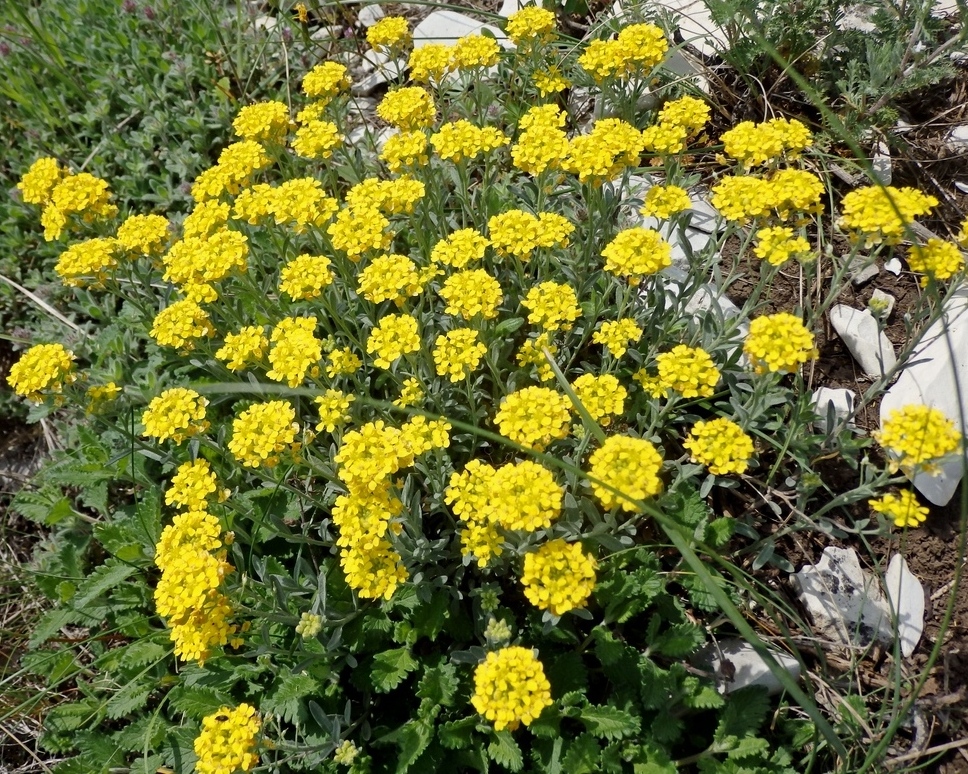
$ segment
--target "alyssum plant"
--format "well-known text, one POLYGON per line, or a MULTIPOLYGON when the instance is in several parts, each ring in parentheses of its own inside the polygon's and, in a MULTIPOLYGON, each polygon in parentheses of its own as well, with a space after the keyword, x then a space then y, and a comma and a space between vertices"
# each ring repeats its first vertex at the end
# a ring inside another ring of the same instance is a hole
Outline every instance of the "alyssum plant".
MULTIPOLYGON (((802 771, 791 750, 837 748, 821 715, 778 710, 766 730, 767 698, 753 688, 723 696, 694 656, 741 618, 742 596, 723 567, 734 520, 711 513, 704 498, 770 458, 773 474, 785 470, 784 433, 801 385, 798 369, 817 354, 801 310, 737 320, 685 311, 718 255, 693 255, 675 294, 665 273, 673 250, 659 230, 620 222, 628 175, 647 159, 654 169, 641 212, 673 231, 689 222, 686 151, 703 131, 709 108, 693 96, 667 101, 646 126, 603 117, 582 134, 556 95, 573 83, 586 85, 626 118, 668 50, 660 29, 640 23, 576 50, 557 44, 552 13, 529 7, 508 19, 509 51, 483 35, 417 49, 410 55, 410 85, 390 90, 377 110, 397 131, 374 157, 345 145, 340 136, 348 105, 346 69, 333 61, 319 64, 301 82, 307 102, 295 113, 278 101, 245 106, 232 125, 238 137, 192 185, 195 208, 178 224, 159 214, 128 214, 119 225, 107 182, 41 158, 20 183, 25 202, 39 206, 47 238, 86 234, 63 251, 55 269, 92 322, 72 344, 38 343, 14 366, 8 381, 44 415, 88 417, 64 426, 68 451, 16 503, 21 512, 58 527, 58 545, 39 565, 41 584, 60 604, 41 621, 24 665, 76 686, 77 701, 49 710, 44 743, 53 752, 75 752, 57 771, 266 770, 672 772, 690 762, 703 771, 802 771)), ((786 260, 812 256, 806 230, 822 211, 823 182, 797 164, 812 138, 799 121, 741 124, 722 138, 727 168, 712 192, 726 229, 763 261, 764 284, 786 260)), ((933 202, 914 190, 865 189, 844 202, 842 225, 870 242, 894 241, 933 202)), ((914 406, 885 427, 880 441, 899 467, 917 467, 953 451, 961 438, 940 413, 914 406)), ((913 254, 932 283, 961 269, 955 246, 927 244, 913 254)), ((368 31, 371 45, 398 53, 410 44, 406 21, 388 17, 368 31)), ((917 520, 917 501, 903 493, 880 506, 900 523, 917 520)))

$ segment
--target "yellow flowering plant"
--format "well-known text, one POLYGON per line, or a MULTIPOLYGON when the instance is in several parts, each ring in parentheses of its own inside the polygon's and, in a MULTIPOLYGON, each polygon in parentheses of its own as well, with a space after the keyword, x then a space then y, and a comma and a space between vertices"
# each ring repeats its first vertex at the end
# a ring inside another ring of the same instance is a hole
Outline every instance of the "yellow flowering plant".
MULTIPOLYGON (((755 520, 714 511, 714 498, 751 485, 789 487, 798 512, 813 502, 812 457, 870 446, 847 433, 815 432, 803 374, 817 357, 816 331, 824 304, 768 311, 762 297, 784 263, 807 260, 827 188, 803 163, 814 143, 800 121, 744 122, 719 138, 725 154, 710 191, 720 241, 681 258, 675 247, 694 215, 686 153, 698 147, 711 113, 703 99, 669 93, 649 112, 633 109, 645 90, 661 84, 669 40, 654 24, 634 23, 565 52, 549 11, 528 6, 507 20, 510 48, 483 34, 413 51, 409 80, 394 82, 375 108, 389 135, 375 152, 355 145, 348 133, 350 71, 340 61, 317 62, 298 78, 297 105, 271 100, 239 108, 213 165, 188 182, 194 207, 183 219, 145 212, 116 217, 108 187, 41 158, 19 186, 41 229, 79 236, 61 251, 54 273, 93 320, 85 337, 36 343, 11 369, 6 381, 41 417, 62 416, 78 440, 16 507, 48 524, 96 522, 84 545, 100 563, 81 581, 51 587, 61 603, 34 633, 37 647, 53 641, 64 625, 112 626, 92 668, 110 670, 118 686, 100 709, 54 717, 55 743, 72 750, 65 728, 101 733, 106 718, 128 721, 111 764, 163 767, 193 749, 198 771, 301 770, 401 771, 524 770, 675 771, 674 760, 753 760, 786 774, 792 741, 806 727, 784 706, 765 728, 766 703, 721 694, 705 671, 687 667, 728 618, 745 637, 741 594, 728 569, 731 551, 762 551, 755 520), (548 95, 547 72, 585 85, 615 110, 584 127, 570 107, 548 95), (708 304, 712 276, 735 282, 743 257, 760 271, 754 289, 734 316, 708 304), (729 237, 741 242, 739 257, 719 264, 719 248, 729 237), (685 733, 685 723, 718 712, 720 725, 685 733), (59 485, 91 489, 73 505, 59 485)), ((924 406, 895 417, 878 436, 885 464, 849 497, 909 527, 923 518, 915 500, 873 499, 897 469, 923 469, 959 448, 960 434, 924 406)), ((931 199, 908 192, 890 214, 877 193, 846 200, 838 224, 860 242, 895 241, 931 199)), ((963 270, 954 247, 928 243, 908 259, 932 287, 963 270)), ((406 20, 390 16, 366 35, 377 51, 406 51, 412 39, 406 20)), ((815 733, 837 739, 813 703, 815 733)))

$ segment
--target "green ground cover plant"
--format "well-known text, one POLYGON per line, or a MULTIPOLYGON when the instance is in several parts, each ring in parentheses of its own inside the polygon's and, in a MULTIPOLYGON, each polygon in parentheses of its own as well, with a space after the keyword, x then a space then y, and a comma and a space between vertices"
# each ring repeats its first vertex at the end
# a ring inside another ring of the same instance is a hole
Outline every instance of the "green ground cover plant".
MULTIPOLYGON (((37 583, 56 604, 35 627, 23 668, 73 692, 73 700, 48 710, 42 744, 63 759, 56 771, 296 771, 775 772, 876 770, 884 750, 859 748, 851 740, 876 720, 890 736, 904 720, 907 680, 898 674, 896 702, 872 713, 861 696, 832 709, 778 668, 786 693, 776 702, 756 687, 723 694, 701 656, 728 635, 745 637, 775 665, 748 614, 763 606, 781 629, 806 625, 734 560, 734 551, 757 552, 758 565, 781 561, 754 521, 713 512, 710 498, 749 485, 790 490, 805 530, 823 522, 873 532, 918 525, 925 513, 900 473, 926 469, 960 448, 960 432, 936 410, 911 405, 868 439, 836 420, 817 433, 802 370, 816 358, 814 330, 836 294, 770 315, 760 309, 780 269, 819 272, 826 261, 842 284, 859 253, 888 254, 938 202, 917 190, 865 186, 838 201, 816 172, 814 134, 797 119, 744 122, 710 139, 708 101, 677 90, 661 67, 670 45, 660 28, 646 22, 624 25, 580 46, 558 37, 553 13, 531 8, 508 19, 509 51, 482 34, 410 52, 409 82, 394 83, 376 112, 395 132, 377 153, 346 143, 350 84, 344 64, 325 60, 305 73, 298 90, 239 108, 211 166, 190 175, 189 205, 115 196, 112 182, 42 153, 17 184, 36 239, 56 246, 53 270, 76 322, 35 342, 11 370, 8 384, 30 403, 30 419, 57 422, 65 448, 13 505, 57 536, 37 560, 37 583), (721 155, 710 194, 721 228, 712 246, 676 263, 662 227, 683 234, 690 221, 695 153, 712 145, 721 155), (755 257, 760 281, 736 316, 694 306, 715 274, 727 285, 755 257), (862 469, 860 486, 833 496, 817 462, 833 454, 862 469), (582 126, 561 94, 572 86, 590 89, 613 115, 582 126), (835 229, 856 246, 846 258, 826 249, 835 229), (871 501, 867 523, 854 521, 845 507, 871 501), (660 96, 652 112, 636 108, 647 87, 660 96), (632 177, 646 172, 653 186, 636 198, 632 177), (740 245, 731 262, 719 263, 726 242, 740 245)), ((963 258, 956 244, 935 240, 912 247, 907 263, 925 278, 924 320, 937 318, 945 287, 963 276, 963 258)), ((408 53, 411 33, 405 19, 389 17, 368 31, 373 48, 408 53)))

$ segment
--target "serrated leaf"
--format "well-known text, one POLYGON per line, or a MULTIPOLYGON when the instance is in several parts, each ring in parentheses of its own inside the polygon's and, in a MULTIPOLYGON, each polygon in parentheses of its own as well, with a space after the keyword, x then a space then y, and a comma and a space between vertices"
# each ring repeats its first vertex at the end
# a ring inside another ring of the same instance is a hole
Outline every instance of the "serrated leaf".
POLYGON ((737 740, 737 742, 733 748, 727 752, 727 757, 731 759, 744 759, 756 756, 760 757, 764 757, 768 755, 770 748, 769 742, 767 740, 752 736, 747 736, 737 740))
POLYGON ((605 666, 609 666, 618 662, 626 653, 626 648, 625 644, 617 639, 612 632, 602 627, 596 627, 592 632, 593 638, 595 642, 595 652, 600 663, 605 666))
POLYGON ((72 601, 73 607, 78 610, 82 610, 95 599, 116 586, 137 572, 136 568, 110 559, 97 568, 79 585, 78 590, 72 601))
POLYGON ((121 656, 121 663, 123 667, 128 668, 138 667, 159 662, 172 652, 172 648, 157 641, 148 639, 142 639, 134 642, 125 647, 121 656))
POLYGON ((106 772, 110 769, 123 763, 124 759, 123 752, 111 738, 98 731, 81 731, 76 736, 77 747, 80 753, 80 757, 88 762, 90 774, 97 772, 106 772))
POLYGON ((769 697, 765 688, 750 686, 730 693, 728 697, 715 733, 715 739, 718 741, 730 736, 742 737, 755 732, 760 728, 770 707, 769 697))
POLYGON ((408 673, 417 668, 418 662, 414 660, 407 648, 397 648, 378 653, 374 658, 370 675, 373 686, 378 692, 387 692, 398 686, 404 679, 408 673))
POLYGON ((667 630, 661 633, 652 644, 652 649, 658 653, 674 659, 683 658, 691 654, 703 644, 705 637, 703 629, 689 622, 671 625, 667 630))
POLYGON ((421 721, 410 721, 385 739, 389 741, 391 736, 399 744, 400 750, 395 774, 403 774, 409 770, 411 765, 419 758, 428 745, 433 735, 432 727, 428 723, 421 721))
POLYGON ((580 719, 590 734, 610 740, 620 739, 638 733, 640 726, 639 718, 613 706, 605 705, 584 707, 581 711, 580 719))
POLYGON ((47 712, 44 721, 45 730, 56 733, 63 733, 76 731, 99 716, 100 704, 93 698, 78 702, 58 705, 47 712))
POLYGON ((441 745, 448 749, 467 749, 472 743, 473 732, 479 720, 475 716, 458 720, 444 723, 439 726, 437 732, 437 737, 441 745))
POLYGON ((72 608, 63 607, 47 611, 41 618, 31 633, 30 642, 31 647, 37 648, 56 634, 66 625, 78 622, 82 616, 72 608))
POLYGON ((688 707, 696 709, 712 709, 721 707, 725 703, 724 699, 713 686, 703 685, 699 690, 685 698, 684 702, 688 707))
POLYGON ((109 718, 116 719, 122 718, 143 707, 146 703, 152 689, 151 685, 146 685, 137 681, 133 681, 126 684, 110 698, 106 706, 106 711, 109 718))
POLYGON ((679 740, 684 730, 684 724, 683 720, 668 713, 660 711, 652 720, 650 728, 654 740, 660 744, 671 745, 679 740))
POLYGON ((454 696, 459 686, 456 667, 452 663, 445 662, 426 670, 421 678, 417 690, 417 695, 421 698, 438 705, 449 706, 453 703, 454 696))
POLYGON ((599 765, 600 745, 594 737, 588 734, 582 734, 573 741, 569 746, 562 765, 563 770, 569 774, 597 774, 599 765))
POLYGON ((523 766, 523 758, 521 750, 508 730, 494 731, 493 740, 488 746, 488 756, 496 763, 513 772, 520 771, 523 766))
POLYGON ((728 517, 721 517, 710 522, 707 528, 707 541, 714 547, 719 548, 726 544, 732 536, 735 524, 735 520, 728 517))
POLYGON ((230 696, 214 689, 205 687, 181 685, 173 689, 168 695, 168 703, 177 711, 195 720, 199 720, 208 715, 215 713, 224 705, 229 705, 233 702, 230 696))
POLYGON ((533 736, 541 738, 554 738, 560 736, 561 712, 553 705, 544 709, 538 718, 534 719, 528 728, 533 736))
POLYGON ((293 673, 289 672, 282 675, 276 682, 273 688, 263 701, 260 710, 278 714, 288 721, 295 721, 299 715, 301 699, 318 691, 320 685, 316 679, 305 673, 293 673))

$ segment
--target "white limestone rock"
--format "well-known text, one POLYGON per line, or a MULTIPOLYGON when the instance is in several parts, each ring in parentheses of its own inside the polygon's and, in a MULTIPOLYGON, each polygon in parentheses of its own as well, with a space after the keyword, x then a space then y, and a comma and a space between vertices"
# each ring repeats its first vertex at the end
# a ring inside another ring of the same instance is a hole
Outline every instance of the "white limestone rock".
POLYGON ((832 404, 834 413, 835 423, 845 422, 853 413, 856 402, 856 396, 854 392, 848 389, 840 389, 821 387, 812 394, 812 406, 817 417, 814 424, 819 431, 826 433, 829 429, 827 419, 832 404))
POLYGON ((880 273, 880 269, 875 261, 863 267, 851 275, 851 283, 856 287, 861 287, 874 278, 880 273))
MULTIPOLYGON (((704 663, 715 673, 718 686, 723 693, 729 693, 751 686, 765 687, 771 695, 780 693, 784 688, 765 661, 748 642, 738 639, 730 639, 718 642, 718 647, 712 646, 703 651, 699 660, 704 663)), ((800 664, 794 657, 770 647, 769 652, 794 679, 799 679, 801 669, 800 664)))
POLYGON ((383 51, 369 51, 364 54, 362 68, 366 74, 352 83, 350 91, 355 96, 366 96, 371 94, 379 87, 390 82, 400 76, 406 68, 406 62, 402 60, 392 59, 383 51))
POLYGON ((896 256, 885 263, 884 268, 895 276, 899 276, 903 268, 901 261, 896 256))
POLYGON ((882 139, 878 141, 873 150, 872 157, 872 164, 873 174, 876 181, 885 186, 891 184, 893 175, 892 160, 888 144, 882 139))
POLYGON ((923 633, 925 609, 926 609, 925 594, 923 586, 910 570, 903 556, 896 553, 892 558, 884 577, 884 589, 890 604, 892 614, 896 620, 897 634, 902 654, 906 659, 912 655, 923 633))
MULTIPOLYGON (((960 428, 963 416, 968 423, 968 286, 963 285, 949 293, 942 305, 942 317, 926 330, 895 383, 883 397, 880 409, 881 424, 892 411, 910 404, 924 404, 938 409, 960 428)), ((960 454, 954 456, 940 465, 940 475, 932 476, 921 473, 913 477, 912 483, 925 498, 935 505, 946 505, 951 499, 962 477, 962 460, 960 454)))
POLYGON ((958 153, 968 152, 968 125, 960 125, 952 129, 948 134, 945 140, 945 145, 951 150, 958 153))
POLYGON ((482 30, 489 30, 501 45, 507 48, 513 47, 511 43, 500 29, 494 26, 480 22, 464 14, 448 10, 438 10, 433 12, 417 25, 413 32, 414 48, 420 48, 431 43, 452 44, 462 37, 473 34, 480 34, 482 30))
POLYGON ((543 7, 543 0, 504 0, 499 13, 502 17, 507 18, 516 12, 529 5, 543 7))
POLYGON ((816 629, 825 636, 847 645, 867 646, 876 640, 887 645, 894 642, 894 634, 890 619, 889 603, 885 599, 877 581, 861 569, 856 551, 829 545, 816 565, 806 565, 792 576, 795 589, 816 629))
POLYGON ((869 376, 878 378, 889 372, 896 364, 896 355, 890 341, 879 327, 876 318, 867 310, 858 310, 845 305, 835 305, 829 312, 830 322, 864 372, 869 376))
POLYGON ((896 302, 895 297, 878 288, 873 291, 872 296, 868 303, 868 307, 874 316, 887 321, 892 315, 896 302))
POLYGON ((370 28, 386 16, 386 12, 381 5, 365 5, 358 10, 357 20, 364 28, 370 28))

